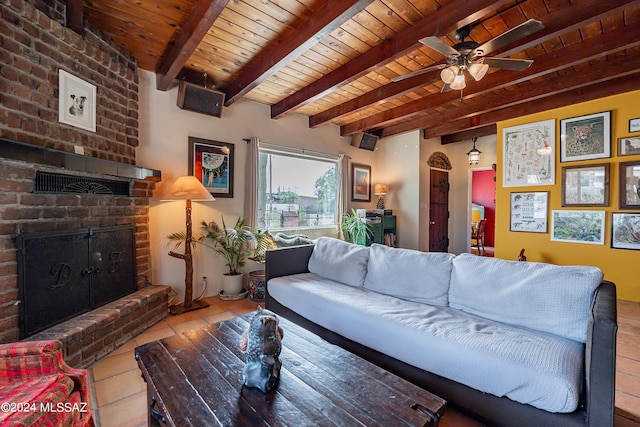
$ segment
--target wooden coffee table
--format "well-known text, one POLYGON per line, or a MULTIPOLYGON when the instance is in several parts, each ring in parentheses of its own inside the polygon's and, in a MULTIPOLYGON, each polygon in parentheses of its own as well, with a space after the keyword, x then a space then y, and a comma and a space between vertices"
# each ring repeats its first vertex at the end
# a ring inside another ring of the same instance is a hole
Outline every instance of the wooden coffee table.
POLYGON ((436 425, 446 409, 446 401, 330 343, 279 316, 284 333, 280 382, 274 389, 265 394, 256 389, 243 387, 244 354, 239 347, 240 336, 247 329, 252 313, 241 317, 136 347, 135 355, 147 385, 149 411, 149 425, 198 426, 385 426, 417 426, 436 425))

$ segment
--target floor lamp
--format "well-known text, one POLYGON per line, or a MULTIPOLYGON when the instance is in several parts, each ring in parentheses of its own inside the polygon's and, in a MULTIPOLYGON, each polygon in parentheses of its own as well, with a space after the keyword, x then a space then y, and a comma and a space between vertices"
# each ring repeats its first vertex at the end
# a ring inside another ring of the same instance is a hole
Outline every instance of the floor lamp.
POLYGON ((207 307, 210 305, 201 300, 193 300, 193 270, 192 247, 192 221, 191 217, 192 205, 192 201, 211 201, 215 200, 211 194, 195 176, 183 176, 178 178, 174 184, 169 188, 168 193, 163 199, 168 201, 179 200, 186 200, 186 222, 185 249, 183 254, 170 251, 169 255, 173 257, 183 259, 186 265, 185 282, 185 298, 183 303, 170 307, 170 314, 179 314, 207 307))

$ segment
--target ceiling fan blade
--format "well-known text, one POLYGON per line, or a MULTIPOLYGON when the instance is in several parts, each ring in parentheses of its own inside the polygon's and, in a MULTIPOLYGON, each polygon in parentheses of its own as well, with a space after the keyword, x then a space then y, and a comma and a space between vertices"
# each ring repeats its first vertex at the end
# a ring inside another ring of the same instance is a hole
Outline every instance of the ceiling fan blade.
POLYGON ((398 76, 391 78, 391 82, 395 82, 403 80, 412 77, 423 74, 428 72, 445 68, 448 65, 444 64, 439 64, 437 65, 418 70, 415 71, 407 74, 398 76))
POLYGON ((533 19, 529 19, 529 20, 519 25, 483 44, 476 49, 476 52, 481 51, 480 56, 488 54, 529 35, 541 30, 544 26, 540 21, 533 19))
POLYGON ((441 53, 446 56, 453 55, 458 56, 460 53, 452 47, 443 42, 439 38, 434 36, 430 36, 419 40, 419 42, 441 53))
POLYGON ((504 69, 505 70, 522 71, 528 68, 533 62, 533 60, 518 59, 508 58, 484 58, 484 63, 494 68, 504 69))

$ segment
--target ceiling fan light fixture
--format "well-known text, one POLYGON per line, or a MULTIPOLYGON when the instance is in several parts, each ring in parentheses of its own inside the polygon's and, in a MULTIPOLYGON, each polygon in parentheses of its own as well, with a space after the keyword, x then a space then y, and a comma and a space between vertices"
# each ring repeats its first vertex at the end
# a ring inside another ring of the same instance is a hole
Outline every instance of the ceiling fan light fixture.
POLYGON ((456 90, 461 90, 465 88, 466 87, 466 83, 464 75, 462 69, 459 69, 458 73, 453 81, 450 85, 451 89, 456 90))
POLYGON ((459 70, 457 66, 454 65, 443 69, 440 76, 443 82, 449 85, 454 81, 457 75, 459 70))
POLYGON ((468 70, 471 75, 476 81, 480 81, 486 74, 488 70, 489 66, 488 64, 480 63, 471 63, 473 64, 469 65, 468 70))

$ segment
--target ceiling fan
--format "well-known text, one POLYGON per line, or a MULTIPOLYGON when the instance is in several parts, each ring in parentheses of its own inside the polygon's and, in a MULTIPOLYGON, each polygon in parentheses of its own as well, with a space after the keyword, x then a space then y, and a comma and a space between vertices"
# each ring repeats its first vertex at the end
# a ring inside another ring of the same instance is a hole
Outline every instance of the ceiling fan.
POLYGON ((466 86, 465 71, 478 81, 484 77, 490 67, 508 70, 521 71, 526 69, 532 64, 533 60, 507 58, 485 57, 485 55, 501 48, 533 33, 538 31, 544 27, 539 20, 531 19, 481 45, 473 41, 465 41, 465 38, 469 37, 473 24, 462 27, 455 32, 455 36, 460 42, 453 46, 449 46, 438 38, 433 36, 418 40, 423 44, 445 55, 447 64, 440 64, 395 77, 390 80, 394 82, 425 73, 433 70, 442 69, 441 78, 445 84, 443 85, 442 92, 450 90, 463 90, 466 86))

